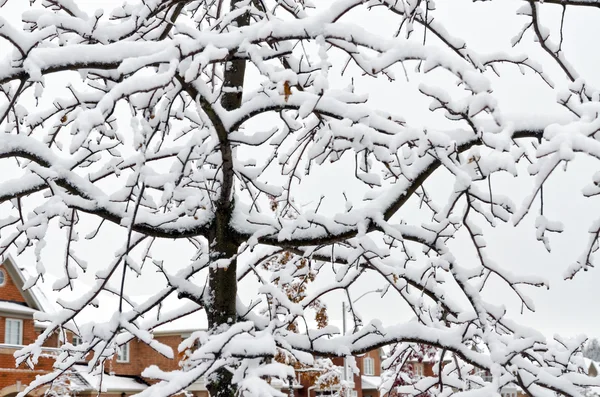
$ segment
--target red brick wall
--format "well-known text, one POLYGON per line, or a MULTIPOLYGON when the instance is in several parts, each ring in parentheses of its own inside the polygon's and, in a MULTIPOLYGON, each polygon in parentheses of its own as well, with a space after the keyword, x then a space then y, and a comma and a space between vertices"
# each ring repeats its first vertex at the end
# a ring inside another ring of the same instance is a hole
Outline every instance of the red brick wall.
POLYGON ((15 385, 19 380, 24 387, 32 381, 33 381, 38 374, 45 374, 51 371, 54 360, 49 357, 40 357, 39 361, 34 370, 30 370, 24 363, 19 368, 15 368, 15 359, 13 355, 17 349, 7 348, 0 347, 0 389, 10 385, 15 385))
POLYGON ((5 266, 0 266, 0 270, 4 273, 5 281, 4 285, 0 287, 0 299, 4 300, 17 302, 26 303, 25 299, 24 299, 20 290, 15 284, 9 274, 4 267, 5 266))
MULTIPOLYGON (((17 348, 0 347, 0 390, 8 386, 16 385, 18 381, 24 386, 34 380, 37 375, 49 373, 52 370, 53 358, 47 357, 41 357, 33 370, 29 369, 24 363, 18 368, 15 367, 16 362, 13 355, 17 348)), ((31 315, 25 317, 21 315, 0 314, 0 343, 6 343, 5 338, 5 334, 6 318, 13 318, 22 320, 23 324, 23 344, 26 345, 34 342, 39 335, 34 326, 34 321, 31 315)), ((10 301, 22 303, 26 303, 21 291, 16 285, 7 270, 1 265, 0 269, 4 274, 4 283, 0 288, 0 300, 10 301)), ((52 347, 56 347, 57 337, 55 335, 44 345, 52 347)))
POLYGON ((175 370, 179 368, 179 362, 182 356, 178 353, 177 349, 182 340, 181 335, 160 335, 155 336, 156 340, 171 347, 174 353, 175 359, 169 359, 157 352, 146 344, 137 340, 133 340, 129 342, 129 363, 121 363, 117 362, 115 357, 109 365, 109 371, 113 371, 117 374, 139 376, 144 369, 151 365, 156 365, 163 370, 175 370))
MULTIPOLYGON (((378 349, 367 352, 363 357, 369 357, 373 359, 374 359, 374 376, 380 376, 381 374, 381 360, 380 356, 379 351, 378 349)), ((361 359, 361 365, 359 368, 361 368, 361 374, 364 368, 362 365, 362 357, 361 359)))
MULTIPOLYGON (((360 372, 359 375, 354 374, 353 379, 355 387, 354 388, 357 392, 357 397, 363 397, 362 386, 362 380, 361 375, 363 374, 364 370, 364 357, 355 357, 356 365, 358 367, 360 372)), ((343 358, 342 360, 342 368, 343 366, 343 358)))
MULTIPOLYGON (((381 376, 381 360, 379 350, 372 350, 359 357, 355 357, 356 365, 360 371, 360 375, 354 375, 354 381, 355 389, 357 392, 357 397, 379 397, 379 392, 375 390, 363 393, 362 386, 362 380, 361 376, 364 375, 364 363, 363 361, 366 356, 374 359, 374 376, 381 376)), ((316 392, 313 388, 309 393, 308 388, 314 385, 302 382, 303 389, 295 390, 294 395, 300 397, 316 397, 316 392)), ((339 366, 343 368, 343 358, 339 357, 336 357, 331 359, 334 365, 339 366)))
MULTIPOLYGON (((362 392, 362 385, 361 376, 354 375, 353 380, 355 385, 355 389, 357 392, 357 397, 363 397, 362 392)), ((336 357, 332 359, 333 364, 342 368, 343 370, 343 361, 344 361, 342 357, 336 357)), ((362 375, 363 367, 363 357, 356 357, 356 364, 360 370, 362 375)), ((316 391, 311 390, 311 397, 316 396, 316 391)), ((352 371, 349 366, 348 371, 349 375, 352 371)), ((313 385, 308 385, 307 387, 313 385)))
MULTIPOLYGON (((172 348, 176 359, 170 359, 163 356, 144 343, 133 339, 129 344, 129 363, 118 363, 115 357, 108 366, 107 370, 120 375, 140 376, 141 372, 150 365, 157 365, 163 370, 178 370, 182 355, 177 353, 177 348, 182 340, 181 335, 159 335, 156 339, 172 348)), ((14 349, 0 348, 0 390, 6 386, 13 385, 20 381, 22 385, 26 385, 32 381, 37 374, 47 373, 52 367, 53 359, 43 357, 33 371, 23 366, 15 370, 14 349)), ((5 281, 0 288, 0 300, 12 301, 22 303, 26 303, 21 291, 16 285, 4 267, 0 265, 0 270, 4 273, 5 281)), ((23 320, 23 344, 27 345, 35 341, 39 334, 34 327, 34 322, 32 318, 24 318, 17 316, 8 315, 8 318, 17 318, 23 320)), ((6 316, 0 314, 0 343, 5 343, 5 323, 6 316)), ((54 348, 58 347, 58 335, 54 333, 43 346, 54 348)), ((207 392, 198 392, 196 397, 207 397, 207 392)), ((72 334, 67 338, 72 341, 72 334)), ((115 397, 121 397, 120 393, 115 397)))
POLYGON ((434 370, 433 372, 434 363, 428 362, 427 363, 423 363, 424 368, 423 375, 426 376, 431 377, 429 376, 434 376, 434 370))
MULTIPOLYGON (((195 392, 190 392, 193 396, 198 397, 208 397, 208 392, 206 391, 193 391, 195 392)), ((79 392, 77 395, 79 397, 96 397, 98 393, 94 392, 90 392, 89 394, 79 392)), ((121 397, 121 393, 113 394, 115 393, 102 393, 101 396, 104 397, 121 397)), ((134 393, 127 394, 126 392, 126 396, 129 396, 134 393)))
POLYGON ((6 343, 5 338, 5 334, 6 318, 10 318, 21 319, 23 322, 23 344, 26 345, 34 342, 38 335, 34 327, 34 323, 33 319, 21 318, 17 316, 10 316, 6 317, 0 314, 0 337, 1 343, 6 343))
MULTIPOLYGON (((55 347, 53 348, 59 347, 58 340, 58 334, 56 333, 54 333, 45 341, 44 346, 49 347, 55 347)), ((43 330, 38 330, 41 332, 43 332, 43 330)), ((68 339, 71 340, 71 338, 68 339)))

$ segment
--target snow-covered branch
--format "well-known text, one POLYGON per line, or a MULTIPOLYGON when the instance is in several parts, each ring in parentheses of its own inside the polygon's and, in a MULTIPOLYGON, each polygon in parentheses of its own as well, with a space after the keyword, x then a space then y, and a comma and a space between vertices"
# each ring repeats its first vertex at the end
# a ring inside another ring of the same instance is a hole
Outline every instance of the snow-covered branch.
MULTIPOLYGON (((39 315, 46 331, 16 355, 18 362, 34 366, 51 334, 67 330, 80 336, 82 345, 65 344, 53 372, 37 379, 28 389, 60 382, 79 361, 88 359, 91 371, 101 371, 122 345, 135 338, 167 358, 176 354, 153 337, 154 328, 201 311, 209 320, 178 347, 183 359, 177 372, 151 366, 140 375, 157 382, 139 395, 167 396, 178 393, 204 375, 214 397, 281 395, 272 381, 288 382, 296 371, 314 371, 324 383, 341 381, 333 363, 312 356, 348 356, 384 346, 394 346, 381 390, 410 395, 475 395, 515 385, 534 396, 550 391, 578 397, 580 388, 598 383, 582 375, 578 357, 584 339, 551 341, 517 322, 508 301, 516 300, 523 310, 536 310, 530 291, 549 287, 547 279, 523 269, 516 274, 491 252, 486 241, 507 228, 527 228, 548 253, 557 234, 564 231, 563 213, 551 213, 544 204, 553 175, 575 159, 600 160, 600 96, 573 43, 587 40, 564 27, 578 21, 571 8, 599 8, 598 0, 528 0, 520 4, 497 2, 458 2, 453 8, 427 0, 335 0, 330 2, 255 0, 135 0, 93 12, 71 0, 39 0, 29 4, 0 0, 0 168, 0 253, 30 254, 35 267, 25 285, 48 284, 52 273, 62 275, 51 285, 59 296, 57 312, 39 315), (391 317, 389 326, 372 319, 351 298, 366 291, 396 302, 410 317, 391 317), (354 325, 345 336, 329 323, 328 302, 335 296, 347 298, 354 325), (438 352, 437 374, 419 379, 406 373, 409 358, 432 349, 438 352), (474 27, 501 14, 506 19, 495 36, 474 27), (114 316, 81 323, 81 314, 97 306, 114 316), (524 198, 512 187, 529 176, 532 184, 524 198), (53 252, 56 228, 63 228, 60 255, 53 252), (563 8, 558 25, 544 12, 563 8), (132 295, 132 287, 148 292, 141 304, 132 295), (115 253, 106 261, 93 250, 115 253), (481 379, 479 371, 491 372, 492 382, 481 379), (488 293, 500 285, 507 297, 488 293), (536 93, 525 107, 521 96, 536 93), (78 299, 63 297, 73 288, 78 299), (244 296, 254 279, 251 299, 244 296), (526 24, 512 32, 514 21, 526 24)), ((583 251, 564 274, 566 279, 593 268, 600 235, 597 221, 581 228, 589 234, 583 251)), ((594 175, 581 193, 588 200, 598 195, 600 177, 594 175)))

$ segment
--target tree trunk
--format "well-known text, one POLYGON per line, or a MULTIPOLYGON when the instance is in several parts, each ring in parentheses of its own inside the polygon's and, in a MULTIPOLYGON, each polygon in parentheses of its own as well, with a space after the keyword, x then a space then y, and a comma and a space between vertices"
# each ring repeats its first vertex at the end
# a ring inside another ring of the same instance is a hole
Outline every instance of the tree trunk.
MULTIPOLYGON (((209 275, 210 296, 209 303, 206 308, 209 326, 211 331, 217 333, 237 322, 236 301, 237 295, 236 260, 232 259, 226 267, 211 268, 209 275)), ((237 240, 229 227, 233 202, 229 202, 229 208, 219 208, 216 214, 215 227, 215 236, 211 250, 211 262, 221 259, 230 259, 237 253, 238 245, 234 242, 237 240)), ((225 368, 218 370, 207 385, 211 397, 233 397, 236 393, 236 389, 232 382, 232 374, 225 368)))
MULTIPOLYGON (((237 321, 236 306, 237 287, 236 278, 236 261, 233 259, 227 268, 210 269, 209 282, 212 301, 211 306, 207 308, 207 313, 210 329, 214 332, 219 332, 224 326, 229 326, 237 321)), ((232 374, 225 369, 220 369, 210 381, 207 387, 211 397, 235 397, 236 389, 232 383, 232 374)), ((238 251, 234 244, 228 244, 224 253, 215 251, 212 260, 231 257, 238 251)))
MULTIPOLYGON (((214 239, 211 243, 211 261, 232 258, 237 252, 238 247, 236 239, 229 226, 234 205, 233 196, 234 175, 231 143, 228 138, 229 132, 222 128, 216 128, 220 144, 223 177, 220 196, 216 206, 215 231, 214 239)), ((236 305, 237 291, 236 268, 236 260, 232 260, 226 268, 214 268, 210 270, 209 283, 212 303, 207 308, 207 315, 210 329, 214 332, 219 332, 221 327, 229 326, 237 321, 236 305)), ((235 60, 225 65, 223 87, 224 91, 221 102, 223 107, 228 110, 238 109, 241 105, 246 65, 246 60, 235 60)), ((232 383, 232 373, 223 368, 212 377, 207 387, 212 397, 234 397, 236 393, 236 388, 232 383)), ((249 13, 245 13, 234 20, 238 27, 249 25, 250 18, 249 13)), ((241 0, 231 0, 231 10, 236 9, 241 0)))

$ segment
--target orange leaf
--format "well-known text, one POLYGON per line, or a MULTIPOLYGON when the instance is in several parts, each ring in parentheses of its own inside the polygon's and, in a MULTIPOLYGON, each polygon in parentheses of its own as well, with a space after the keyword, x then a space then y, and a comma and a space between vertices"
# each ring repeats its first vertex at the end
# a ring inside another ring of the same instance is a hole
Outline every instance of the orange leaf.
POLYGON ((289 81, 285 81, 284 84, 284 98, 285 102, 288 102, 289 96, 291 96, 292 93, 289 81))

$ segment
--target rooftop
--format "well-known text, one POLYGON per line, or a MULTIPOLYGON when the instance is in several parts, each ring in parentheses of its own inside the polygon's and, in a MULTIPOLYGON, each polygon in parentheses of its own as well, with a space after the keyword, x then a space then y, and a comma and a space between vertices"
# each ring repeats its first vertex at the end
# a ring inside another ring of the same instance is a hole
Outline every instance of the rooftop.
POLYGON ((77 365, 73 367, 75 374, 72 383, 76 385, 79 391, 92 391, 109 392, 114 391, 125 392, 130 391, 132 392, 145 390, 148 386, 148 385, 133 377, 115 375, 111 374, 95 375, 89 375, 87 366, 77 365))

